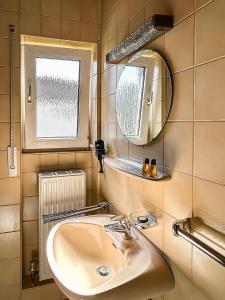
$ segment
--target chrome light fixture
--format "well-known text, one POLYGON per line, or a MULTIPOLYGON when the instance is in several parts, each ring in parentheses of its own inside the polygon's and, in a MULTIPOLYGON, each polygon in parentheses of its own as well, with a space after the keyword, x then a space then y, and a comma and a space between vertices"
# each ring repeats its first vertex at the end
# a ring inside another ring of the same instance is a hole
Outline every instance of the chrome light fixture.
POLYGON ((130 34, 121 42, 117 46, 110 50, 110 52, 106 56, 106 62, 114 64, 119 62, 139 49, 152 41, 166 32, 173 28, 173 16, 169 15, 154 15, 147 19, 144 24, 138 27, 136 31, 130 34))

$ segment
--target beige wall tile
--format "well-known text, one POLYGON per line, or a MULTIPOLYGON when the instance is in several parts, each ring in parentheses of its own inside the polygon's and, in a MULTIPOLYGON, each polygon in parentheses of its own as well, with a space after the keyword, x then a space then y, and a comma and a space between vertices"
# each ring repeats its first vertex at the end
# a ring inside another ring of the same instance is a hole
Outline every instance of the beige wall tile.
POLYGON ((82 168, 80 169, 85 168, 91 168, 92 164, 91 166, 91 152, 77 152, 75 153, 76 157, 76 167, 77 169, 82 168))
POLYGON ((77 20, 81 19, 80 18, 80 1, 78 0, 64 0, 62 3, 62 17, 65 18, 69 18, 77 20))
MULTIPOLYGON (((116 10, 113 10, 107 19, 105 23, 104 28, 106 36, 106 38, 107 48, 110 49, 110 44, 115 42, 116 41, 117 31, 117 25, 115 21, 114 21, 116 17, 116 10)), ((111 46, 113 46, 112 44, 111 46)))
MULTIPOLYGON (((10 100, 9 95, 0 95, 1 110, 0 111, 0 122, 9 122, 10 120, 10 100)), ((14 97, 15 101, 15 122, 19 122, 18 123, 21 121, 20 116, 20 97, 18 96, 16 96, 14 97)))
POLYGON ((61 292, 60 291, 56 285, 57 284, 50 284, 48 285, 42 286, 42 300, 60 300, 61 296, 61 292))
POLYGON ((93 43, 97 42, 97 25, 96 23, 80 22, 81 34, 81 40, 85 42, 93 42, 93 43))
POLYGON ((20 178, 18 177, 13 177, 15 178, 10 178, 0 179, 0 205, 5 205, 16 204, 20 203, 20 178))
POLYGON ((19 9, 19 0, 0 0, 0 8, 3 9, 18 11, 19 9))
POLYGON ((221 122, 196 122, 195 127, 195 138, 194 161, 194 174, 202 178, 207 179, 218 182, 218 183, 225 184, 225 175, 224 171, 225 155, 224 146, 225 148, 225 137, 224 133, 225 127, 225 123, 221 122))
POLYGON ((40 0, 32 0, 32 2, 29 0, 21 0, 20 3, 20 10, 24 12, 40 14, 40 10, 41 6, 40 0))
POLYGON ((75 165, 76 153, 72 152, 67 152, 69 153, 59 153, 59 169, 66 170, 70 170, 75 168, 75 165))
POLYGON ((86 1, 81 1, 80 6, 81 11, 80 13, 80 17, 82 21, 93 22, 97 22, 98 5, 97 0, 84 0, 86 1))
POLYGON ((186 277, 191 278, 191 265, 192 251, 192 247, 190 243, 179 237, 174 236, 172 232, 172 225, 175 220, 175 219, 168 215, 169 214, 164 213, 164 250, 165 254, 169 257, 173 264, 174 264, 184 273, 186 277))
POLYGON ((21 230, 20 229, 20 205, 13 205, 9 206, 1 206, 0 209, 0 233, 15 231, 21 230))
POLYGON ((34 288, 24 289, 22 292, 22 300, 42 300, 42 288, 40 287, 34 287, 36 288, 32 287, 34 288))
POLYGON ((107 115, 108 113, 107 118, 107 119, 109 123, 113 123, 117 121, 116 110, 116 94, 111 94, 113 95, 109 95, 106 99, 107 99, 107 115))
POLYGON ((143 184, 143 192, 147 198, 150 203, 161 209, 163 209, 163 184, 164 183, 160 182, 144 181, 143 184))
POLYGON ((38 234, 39 226, 39 222, 37 221, 26 221, 28 222, 23 222, 23 245, 25 245, 38 244, 38 240, 39 232, 38 234))
POLYGON ((45 36, 43 37, 60 38, 60 19, 53 17, 42 17, 41 20, 41 35, 45 36))
POLYGON ((196 68, 196 89, 195 96, 196 94, 195 101, 195 120, 225 120, 225 106, 224 102, 225 92, 224 86, 225 66, 225 59, 221 59, 213 62, 202 65, 196 68))
POLYGON ((130 2, 129 0, 129 5, 128 9, 129 15, 129 20, 131 20, 139 11, 144 10, 145 2, 145 0, 135 1, 136 0, 131 0, 130 2))
POLYGON ((20 252, 20 233, 19 231, 17 232, 13 232, 0 234, 0 246, 1 244, 0 251, 0 260, 4 260, 9 259, 16 258, 20 257, 21 253, 20 252))
POLYGON ((164 243, 163 234, 164 236, 163 229, 164 224, 163 217, 163 211, 159 209, 152 205, 151 204, 148 208, 148 212, 155 217, 157 221, 157 225, 143 231, 142 233, 153 243, 162 251, 164 250, 164 243))
POLYGON ((152 207, 152 204, 159 208, 163 209, 163 183, 161 182, 155 183, 155 182, 138 179, 134 176, 128 178, 128 197, 129 201, 127 205, 127 209, 128 209, 130 214, 134 210, 138 211, 139 210, 148 210, 148 206, 152 207))
POLYGON ((176 23, 185 17, 194 12, 195 6, 195 1, 193 0, 185 1, 187 0, 169 0, 167 1, 168 9, 169 13, 174 16, 174 23, 176 23))
POLYGON ((128 9, 128 5, 129 1, 127 0, 122 0, 124 1, 119 1, 116 8, 117 18, 117 32, 120 29, 125 27, 128 23, 129 19, 128 15, 129 15, 128 9))
POLYGON ((20 296, 21 294, 21 286, 19 285, 15 286, 12 286, 8 287, 0 288, 0 294, 2 298, 2 299, 13 300, 21 300, 20 296))
POLYGON ((193 123, 189 122, 175 122, 171 123, 168 123, 165 128, 164 137, 165 165, 166 167, 189 173, 190 174, 192 173, 193 149, 192 150, 193 144, 193 123))
POLYGON ((194 246, 193 251, 193 263, 192 267, 193 271, 193 281, 196 286, 201 289, 205 291, 204 292, 210 299, 214 300, 223 299, 224 295, 224 283, 225 279, 224 268, 221 266, 216 262, 207 256, 202 252, 196 248, 194 246), (206 271, 209 270, 211 271, 206 271))
MULTIPOLYGON (((3 66, 8 66, 9 64, 9 42, 8 38, 1 38, 0 41, 1 45, 0 60, 0 65, 3 66)), ((20 65, 20 46, 18 41, 16 40, 14 44, 15 49, 14 60, 14 65, 19 67, 20 65)))
POLYGON ((45 153, 41 154, 41 171, 53 171, 58 170, 59 166, 59 158, 58 153, 48 153, 44 154, 45 153))
POLYGON ((4 272, 0 272, 0 287, 7 287, 11 286, 20 285, 21 281, 20 266, 20 259, 18 258, 15 259, 7 260, 0 261, 0 270, 4 270, 4 272))
POLYGON ((224 201, 225 193, 225 186, 219 185, 215 183, 200 179, 201 178, 194 178, 194 183, 193 187, 194 191, 193 208, 193 213, 195 217, 199 217, 207 224, 213 227, 218 230, 220 228, 225 228, 225 221, 224 217, 225 205, 224 201))
POLYGON ((26 13, 21 13, 20 16, 20 30, 21 34, 32 35, 36 36, 40 36, 41 24, 41 20, 39 15, 37 15, 26 13))
POLYGON ((186 68, 192 67, 194 62, 193 60, 194 56, 193 46, 194 44, 194 18, 195 17, 191 16, 186 19, 177 25, 165 35, 165 52, 170 66, 173 72, 179 71, 186 68))
POLYGON ((147 0, 145 3, 145 14, 146 20, 149 16, 150 17, 155 14, 169 14, 169 8, 167 2, 168 1, 160 0, 147 0))
POLYGON ((129 33, 135 32, 139 26, 140 27, 144 22, 145 18, 145 10, 143 9, 137 13, 132 19, 130 19, 128 27, 129 29, 129 33))
POLYGON ((212 1, 215 1, 213 0, 196 0, 196 8, 199 8, 204 5, 212 1))
POLYGON ((125 26, 127 27, 120 29, 122 28, 118 28, 117 37, 117 43, 119 43, 127 37, 128 35, 129 29, 128 31, 128 26, 125 26))
POLYGON ((0 178, 4 178, 8 177, 8 170, 7 155, 7 151, 0 151, 0 166, 1 164, 0 173, 0 178))
POLYGON ((171 175, 171 180, 166 181, 164 184, 164 210, 175 218, 178 219, 183 219, 186 217, 192 217, 192 176, 179 172, 171 170, 166 169, 166 172, 171 175))
MULTIPOLYGON (((0 145, 0 150, 7 150, 8 147, 10 143, 10 123, 0 123, 0 132, 1 136, 0 145)), ((20 149, 20 125, 19 123, 15 123, 15 143, 18 149, 20 149)))
POLYGON ((38 195, 38 174, 33 172, 31 173, 24 173, 22 176, 22 191, 23 197, 36 196, 38 195))
POLYGON ((201 9, 196 13, 196 63, 199 63, 207 61, 223 55, 225 54, 225 41, 222 37, 225 32, 225 21, 224 17, 223 12, 225 8, 225 2, 222 0, 212 1, 212 2, 201 9), (217 28, 217 30, 214 29, 217 28))
POLYGON ((36 172, 40 171, 40 155, 38 154, 29 154, 26 153, 22 154, 22 171, 23 173, 32 172, 36 172))
POLYGON ((204 293, 193 284, 192 291, 192 300, 211 300, 206 296, 204 295, 206 294, 202 294, 204 293))
POLYGON ((2 79, 0 83, 0 93, 3 94, 9 94, 9 68, 7 67, 0 67, 0 76, 2 79))
POLYGON ((115 81, 116 75, 116 66, 113 66, 106 70, 103 74, 103 81, 105 85, 105 91, 103 88, 103 95, 105 95, 114 94, 116 91, 116 79, 115 81))
POLYGON ((169 118, 169 120, 180 120, 185 121, 183 120, 189 121, 193 120, 194 98, 194 74, 193 69, 190 69, 173 75, 174 87, 174 92, 173 90, 174 96, 172 105, 172 109, 169 118))
POLYGON ((58 17, 60 17, 61 13, 61 11, 60 0, 41 0, 41 14, 45 16, 58 17))
POLYGON ((27 197, 23 198, 23 221, 25 221, 38 220, 39 216, 39 201, 38 197, 27 197))
POLYGON ((104 170, 105 170, 104 175, 100 177, 101 179, 101 193, 104 199, 110 202, 116 209, 122 213, 126 213, 127 211, 127 188, 128 180, 127 176, 112 169, 108 166, 105 163, 104 170), (120 195, 120 197, 117 196, 120 195))
POLYGON ((80 22, 75 20, 69 20, 65 19, 63 20, 62 21, 62 38, 65 39, 70 40, 74 40, 79 41, 80 39, 80 22))
MULTIPOLYGON (((16 28, 19 28, 19 13, 11 11, 1 10, 0 11, 0 37, 7 37, 8 39, 9 25, 10 24, 14 24, 16 28)), ((15 34, 16 38, 19 38, 19 30, 14 32, 16 33, 15 34)))

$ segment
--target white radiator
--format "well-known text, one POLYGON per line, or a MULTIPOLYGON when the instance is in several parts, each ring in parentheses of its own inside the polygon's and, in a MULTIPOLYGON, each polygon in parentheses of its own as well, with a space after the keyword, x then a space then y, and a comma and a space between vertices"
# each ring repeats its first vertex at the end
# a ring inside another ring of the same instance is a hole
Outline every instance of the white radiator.
POLYGON ((43 224, 42 217, 43 214, 53 213, 68 210, 84 207, 86 204, 86 175, 84 171, 80 170, 73 170, 71 171, 65 171, 51 172, 39 173, 39 268, 40 280, 45 280, 51 278, 51 274, 47 259, 46 250, 46 244, 49 233, 51 229, 58 221, 43 224))

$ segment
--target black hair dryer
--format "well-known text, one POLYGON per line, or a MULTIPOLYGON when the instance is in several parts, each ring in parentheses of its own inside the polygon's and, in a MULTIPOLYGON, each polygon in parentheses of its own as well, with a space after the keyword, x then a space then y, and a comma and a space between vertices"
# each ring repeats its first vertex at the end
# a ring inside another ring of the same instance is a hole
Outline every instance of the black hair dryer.
POLYGON ((95 141, 95 154, 98 159, 98 160, 100 164, 100 168, 99 173, 104 173, 103 170, 103 160, 105 156, 106 152, 107 153, 105 149, 104 142, 104 141, 100 139, 95 141))

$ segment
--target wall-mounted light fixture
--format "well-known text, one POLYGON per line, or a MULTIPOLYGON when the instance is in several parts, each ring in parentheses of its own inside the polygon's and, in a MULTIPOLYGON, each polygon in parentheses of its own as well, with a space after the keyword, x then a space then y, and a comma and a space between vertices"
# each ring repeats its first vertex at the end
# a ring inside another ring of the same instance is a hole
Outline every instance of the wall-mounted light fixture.
POLYGON ((125 58, 152 41, 169 30, 173 28, 173 16, 169 15, 154 15, 147 19, 144 24, 138 27, 136 31, 130 34, 121 42, 117 46, 110 50, 110 52, 106 56, 106 62, 114 64, 119 62, 125 58))

